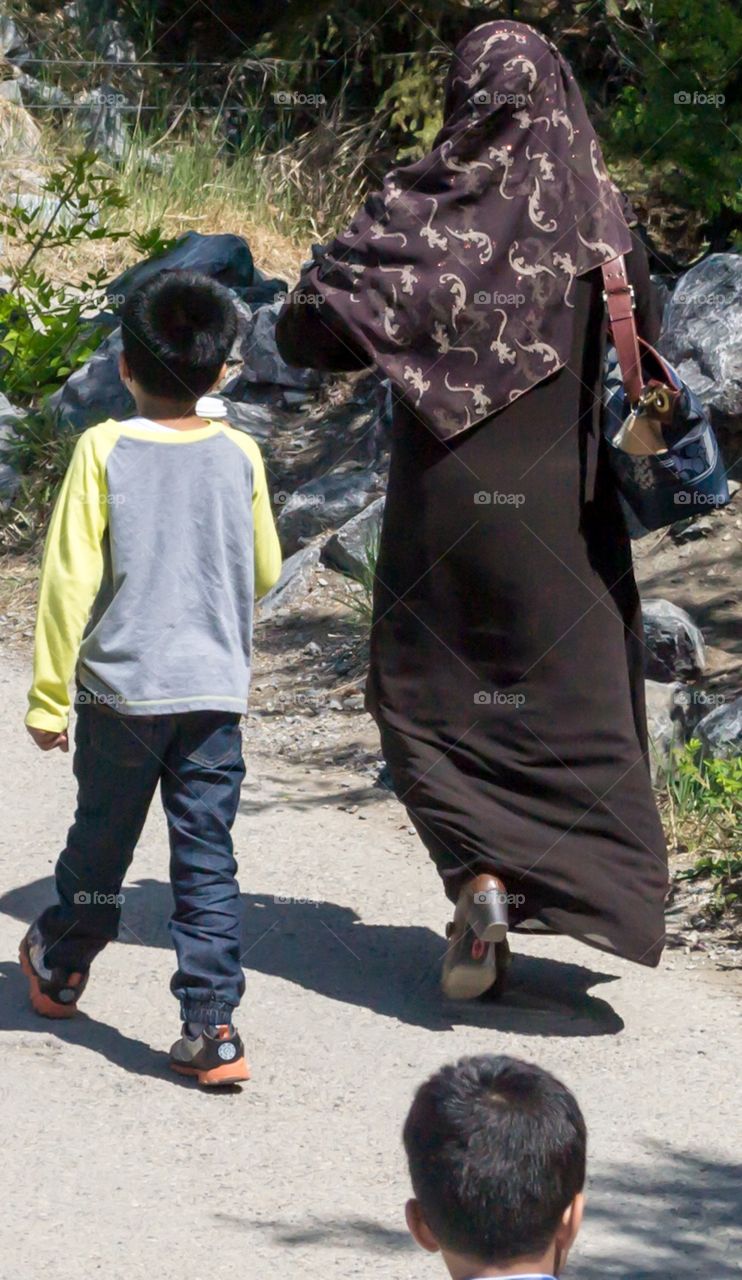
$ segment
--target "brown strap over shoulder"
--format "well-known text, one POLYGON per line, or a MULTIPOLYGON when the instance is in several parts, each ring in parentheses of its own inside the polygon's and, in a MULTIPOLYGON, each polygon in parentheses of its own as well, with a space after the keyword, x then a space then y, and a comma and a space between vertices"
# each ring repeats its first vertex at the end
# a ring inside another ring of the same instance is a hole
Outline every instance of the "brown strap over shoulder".
POLYGON ((624 258, 622 254, 601 266, 605 290, 604 295, 607 306, 612 338, 616 351, 626 392, 632 407, 639 399, 643 389, 643 379, 638 338, 634 315, 634 291, 628 280, 624 258))

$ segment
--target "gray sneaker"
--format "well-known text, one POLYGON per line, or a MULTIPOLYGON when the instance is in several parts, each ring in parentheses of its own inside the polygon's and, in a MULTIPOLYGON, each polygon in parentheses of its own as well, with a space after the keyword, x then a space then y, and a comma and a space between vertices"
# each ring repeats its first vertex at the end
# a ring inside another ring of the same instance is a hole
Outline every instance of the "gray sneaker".
POLYGON ((183 1024, 181 1038, 173 1044, 170 1053, 170 1067, 179 1074, 196 1077, 201 1086, 221 1086, 238 1084, 250 1079, 250 1069, 245 1057, 244 1046, 237 1032, 230 1026, 205 1027, 195 1036, 189 1034, 188 1024, 183 1024))
POLYGON ((44 961, 45 945, 35 921, 30 927, 20 944, 19 957, 22 970, 29 982, 29 994, 32 1006, 37 1013, 44 1017, 65 1019, 73 1017, 77 1011, 77 1003, 87 984, 89 972, 67 972, 57 968, 48 969, 44 961))

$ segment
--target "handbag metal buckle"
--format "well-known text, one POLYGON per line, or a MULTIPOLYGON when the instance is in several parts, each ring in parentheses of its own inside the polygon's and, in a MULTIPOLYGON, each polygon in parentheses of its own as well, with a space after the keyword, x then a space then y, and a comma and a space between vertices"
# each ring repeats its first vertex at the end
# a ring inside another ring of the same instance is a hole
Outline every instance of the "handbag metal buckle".
MULTIPOLYGON (((612 291, 612 296, 628 293, 631 299, 632 305, 632 310, 636 310, 636 300, 635 289, 633 285, 630 284, 625 287, 620 288, 612 291)), ((609 296, 608 291, 604 289, 602 292, 602 301, 607 304, 609 300, 609 296)))

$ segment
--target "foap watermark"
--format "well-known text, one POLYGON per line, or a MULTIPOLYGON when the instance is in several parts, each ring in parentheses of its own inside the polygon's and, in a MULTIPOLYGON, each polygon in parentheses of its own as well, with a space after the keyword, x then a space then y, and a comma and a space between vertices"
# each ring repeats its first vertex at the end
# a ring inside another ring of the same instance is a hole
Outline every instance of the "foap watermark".
POLYGON ((713 493, 705 493, 685 490, 677 493, 673 496, 673 500, 676 505, 688 507, 713 507, 725 505, 725 498, 713 493))
POLYGON ((498 904, 510 906, 521 906, 525 904, 525 895, 520 893, 513 893, 492 889, 478 892, 473 895, 473 902, 478 905, 485 905, 498 904))
POLYGON ((483 290, 479 290, 473 294, 473 302, 474 306, 481 306, 518 307, 524 304, 526 300, 526 296, 521 293, 514 293, 494 292, 483 290))
POLYGON ((127 499, 125 494, 121 493, 117 493, 101 492, 99 491, 92 495, 82 494, 80 500, 83 504, 115 507, 124 505, 127 499))
POLYGON ((325 295, 320 292, 316 292, 300 290, 292 292, 281 292, 275 295, 274 302, 284 304, 290 297, 292 305, 321 306, 325 301, 325 295))
POLYGON ((274 104, 287 107, 304 106, 325 106, 328 99, 321 93, 308 93, 300 91, 279 90, 272 93, 272 97, 274 104))
POLYGON ((78 104, 84 106, 89 104, 130 110, 135 109, 127 100, 126 96, 119 92, 94 89, 89 96, 88 103, 78 104))
POLYGON ((475 505, 510 505, 518 507, 524 504, 526 499, 523 493, 493 491, 476 491, 473 500, 475 505))
POLYGON ((479 89, 472 96, 472 100, 476 105, 495 106, 513 106, 519 109, 525 108, 528 102, 527 95, 519 93, 508 93, 479 89))
POLYGON ((110 709, 117 709, 124 705, 124 699, 122 695, 115 693, 103 694, 95 693, 83 687, 78 689, 75 698, 75 705, 82 705, 88 704, 105 706, 110 709))
POLYGON ((304 493, 304 494, 296 492, 292 494, 282 490, 274 492, 273 497, 274 503, 278 506, 284 506, 291 499, 293 508, 317 508, 323 506, 325 501, 325 496, 320 494, 304 493))
POLYGON ((308 897, 284 894, 276 894, 274 897, 274 903, 278 905, 287 905, 307 907, 318 908, 320 904, 319 901, 308 897))
POLYGON ((498 690, 479 690, 474 693, 473 698, 474 704, 480 706, 502 705, 507 706, 521 707, 525 704, 526 698, 525 693, 505 692, 498 690))
POLYGON ((674 103, 677 105, 706 105, 718 107, 723 106, 726 100, 724 93, 708 93, 701 91, 693 91, 681 90, 674 93, 674 103))
POLYGON ((680 287, 673 292, 673 302, 683 303, 691 301, 695 304, 712 308, 720 307, 725 303, 727 295, 720 292, 699 293, 687 291, 686 292, 680 287))
POLYGON ((104 906, 120 908, 124 904, 125 896, 122 892, 114 893, 105 893, 97 890, 91 891, 80 890, 74 893, 73 900, 76 905, 89 906, 104 906))
POLYGON ((693 690, 691 694, 691 703, 706 708, 716 708, 726 703, 726 695, 720 692, 715 692, 707 690, 693 690))

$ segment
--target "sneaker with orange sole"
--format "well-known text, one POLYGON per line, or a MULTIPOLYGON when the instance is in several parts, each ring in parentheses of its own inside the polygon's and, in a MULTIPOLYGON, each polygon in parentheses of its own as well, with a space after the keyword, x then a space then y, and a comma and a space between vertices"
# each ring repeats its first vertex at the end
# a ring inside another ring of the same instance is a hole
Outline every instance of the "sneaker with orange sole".
POLYGON ((49 969, 44 961, 45 945, 35 922, 31 926, 20 944, 19 957, 21 968, 28 980, 30 1001, 35 1012, 41 1016, 53 1019, 68 1019, 75 1016, 78 1002, 87 984, 89 972, 67 972, 58 968, 49 969))
POLYGON ((199 1085, 206 1087, 234 1085, 250 1080, 250 1069, 245 1057, 244 1046, 238 1033, 229 1025, 202 1028, 199 1034, 192 1036, 189 1032, 188 1026, 184 1023, 181 1038, 173 1044, 170 1053, 170 1067, 179 1074, 197 1078, 199 1085))

